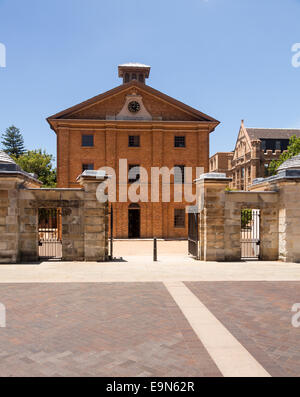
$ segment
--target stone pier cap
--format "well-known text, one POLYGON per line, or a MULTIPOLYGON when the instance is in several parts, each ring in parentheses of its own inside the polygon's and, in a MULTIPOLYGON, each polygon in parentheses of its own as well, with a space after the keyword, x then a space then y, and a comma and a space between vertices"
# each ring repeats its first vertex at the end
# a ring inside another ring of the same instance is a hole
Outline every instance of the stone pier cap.
POLYGON ((108 175, 107 174, 105 170, 85 170, 84 172, 77 177, 77 181, 79 182, 83 180, 104 180, 109 179, 112 177, 108 175))
POLYGON ((205 173, 200 175, 200 177, 194 180, 194 183, 197 183, 201 181, 207 180, 224 181, 229 182, 233 179, 228 177, 227 177, 225 173, 217 173, 211 172, 213 173, 205 173))

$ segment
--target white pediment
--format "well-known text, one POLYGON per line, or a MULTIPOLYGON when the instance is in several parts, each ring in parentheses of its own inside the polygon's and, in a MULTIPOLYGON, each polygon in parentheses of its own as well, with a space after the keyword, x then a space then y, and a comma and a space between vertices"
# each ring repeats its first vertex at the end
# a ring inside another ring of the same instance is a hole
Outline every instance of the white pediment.
POLYGON ((148 121, 153 119, 152 115, 148 112, 143 103, 143 99, 142 96, 135 93, 132 93, 126 96, 124 105, 121 111, 116 115, 115 119, 118 120, 148 120, 148 121), (132 102, 138 102, 139 106, 140 106, 139 110, 135 113, 132 113, 129 109, 129 104, 132 102))

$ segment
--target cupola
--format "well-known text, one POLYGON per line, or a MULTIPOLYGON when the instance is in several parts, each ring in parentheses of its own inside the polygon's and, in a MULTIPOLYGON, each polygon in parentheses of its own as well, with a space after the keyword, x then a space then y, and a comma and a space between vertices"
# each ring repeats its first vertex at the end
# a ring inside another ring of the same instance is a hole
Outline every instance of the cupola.
POLYGON ((118 66, 118 73, 120 78, 123 78, 123 84, 129 83, 130 81, 135 80, 145 84, 145 80, 149 77, 151 68, 150 66, 138 63, 126 63, 128 64, 123 64, 118 66))

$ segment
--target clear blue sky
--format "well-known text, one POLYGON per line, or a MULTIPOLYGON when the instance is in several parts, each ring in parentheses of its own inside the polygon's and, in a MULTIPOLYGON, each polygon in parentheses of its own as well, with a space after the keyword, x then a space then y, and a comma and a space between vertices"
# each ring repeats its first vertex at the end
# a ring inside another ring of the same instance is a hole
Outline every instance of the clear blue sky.
POLYGON ((222 123, 211 136, 211 152, 232 150, 242 117, 248 126, 300 128, 300 68, 293 68, 291 62, 292 55, 291 46, 300 41, 300 0, 86 0, 0 0, 0 42, 7 46, 7 68, 0 68, 0 132, 13 123, 22 130, 27 149, 43 147, 55 155, 56 151, 55 135, 44 119, 48 116, 121 84, 117 76, 117 65, 126 62, 141 62, 152 66, 151 77, 148 81, 149 85, 218 119, 222 123))

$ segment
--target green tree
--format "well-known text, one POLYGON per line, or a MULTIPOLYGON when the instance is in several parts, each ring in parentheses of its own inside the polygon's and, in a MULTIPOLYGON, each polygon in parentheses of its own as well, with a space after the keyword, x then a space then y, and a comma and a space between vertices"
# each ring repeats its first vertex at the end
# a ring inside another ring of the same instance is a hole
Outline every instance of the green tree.
POLYGON ((296 155, 300 154, 300 136, 298 139, 295 134, 290 138, 289 145, 287 151, 281 154, 278 160, 272 160, 268 168, 268 171, 269 175, 275 175, 279 166, 287 160, 292 157, 296 155))
POLYGON ((252 209, 242 209, 241 214, 241 228, 243 229, 247 228, 247 227, 252 220, 252 209))
POLYGON ((36 174, 38 179, 43 183, 43 187, 56 187, 56 169, 51 168, 53 167, 52 161, 53 163, 54 158, 51 154, 47 154, 45 150, 39 149, 35 150, 29 151, 22 155, 18 157, 14 157, 14 159, 19 166, 25 171, 29 173, 33 173, 36 174))
POLYGON ((24 140, 22 135, 19 129, 13 125, 6 129, 6 130, 4 134, 2 134, 2 139, 1 144, 2 142, 3 149, 8 155, 13 156, 17 158, 23 154, 25 153, 24 140))

